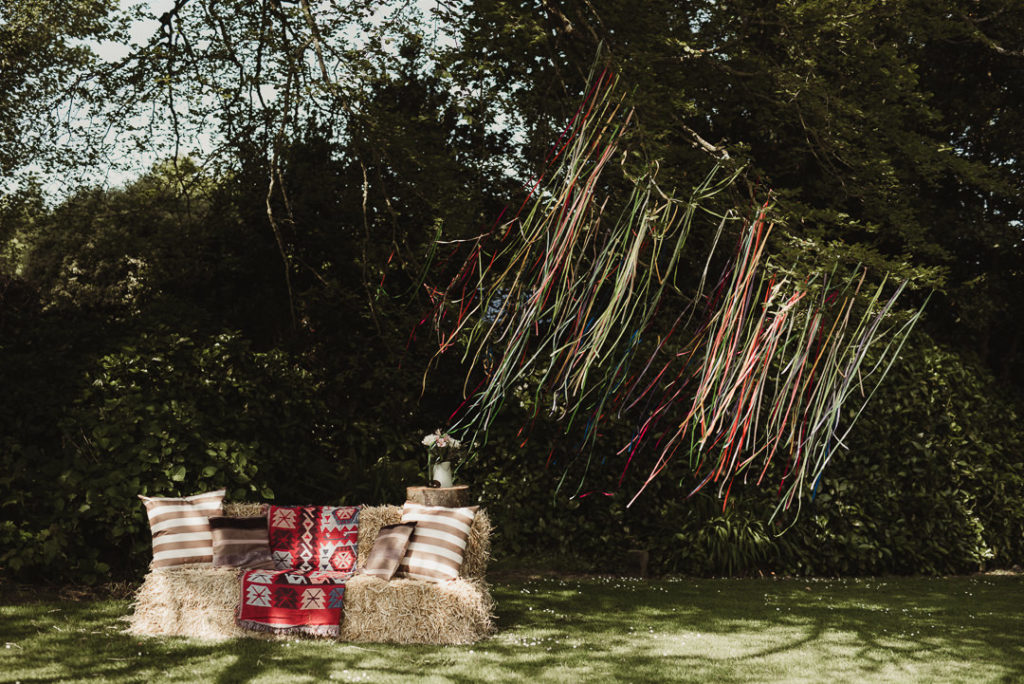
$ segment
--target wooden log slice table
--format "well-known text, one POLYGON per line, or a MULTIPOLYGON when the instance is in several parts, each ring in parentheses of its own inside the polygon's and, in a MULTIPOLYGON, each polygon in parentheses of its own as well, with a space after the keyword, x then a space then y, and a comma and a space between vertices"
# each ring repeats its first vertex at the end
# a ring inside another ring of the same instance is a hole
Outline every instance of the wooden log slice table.
POLYGON ((407 501, 429 506, 460 507, 471 505, 468 485, 457 485, 450 487, 433 488, 423 486, 407 487, 407 501))

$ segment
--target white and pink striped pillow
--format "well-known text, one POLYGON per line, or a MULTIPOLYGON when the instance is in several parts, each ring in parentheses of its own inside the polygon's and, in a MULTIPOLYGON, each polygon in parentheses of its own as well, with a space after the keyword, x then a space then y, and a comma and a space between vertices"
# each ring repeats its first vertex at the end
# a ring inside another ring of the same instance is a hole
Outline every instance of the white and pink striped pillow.
POLYGON ((146 507, 152 534, 153 550, 152 568, 157 569, 189 565, 210 565, 213 560, 213 548, 209 517, 222 515, 222 502, 226 491, 222 490, 178 498, 155 498, 139 495, 146 507))
POLYGON ((456 508, 422 505, 407 501, 403 508, 402 523, 416 522, 416 524, 403 559, 395 576, 438 582, 457 578, 462 564, 477 506, 456 508))

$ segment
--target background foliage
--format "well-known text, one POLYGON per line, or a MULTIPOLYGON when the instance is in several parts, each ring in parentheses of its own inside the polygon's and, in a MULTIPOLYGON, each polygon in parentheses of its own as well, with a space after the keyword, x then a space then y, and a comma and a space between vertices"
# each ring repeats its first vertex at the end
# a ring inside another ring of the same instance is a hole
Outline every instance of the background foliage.
POLYGON ((1024 147, 1024 10, 1014 0, 949 0, 941 9, 914 0, 768 3, 751 0, 621 3, 592 0, 483 0, 439 3, 424 13, 411 3, 176 1, 131 45, 132 16, 110 0, 76 0, 57 18, 41 3, 23 0, 0 7, 0 572, 8 576, 98 579, 139 574, 148 560, 148 532, 137 494, 184 494, 224 485, 232 498, 303 502, 401 502, 404 486, 423 480, 422 435, 442 426, 461 401, 464 372, 457 354, 442 356, 423 385, 435 342, 424 324, 431 285, 452 276, 469 240, 489 227, 507 203, 515 203, 577 103, 599 44, 631 90, 638 125, 626 145, 637 158, 660 161, 660 185, 687 190, 716 162, 747 166, 745 191, 753 199, 771 188, 778 198, 773 251, 780 263, 862 263, 912 279, 917 303, 935 289, 922 325, 801 515, 767 524, 777 492, 749 485, 733 493, 725 510, 710 491, 694 495, 685 462, 654 483, 630 509, 623 504, 636 485, 615 455, 629 426, 612 424, 598 439, 585 498, 555 494, 560 478, 579 478, 583 462, 559 427, 540 418, 525 445, 519 430, 530 410, 528 389, 458 476, 483 498, 498 525, 497 555, 525 565, 552 548, 563 565, 604 570, 620 569, 625 548, 649 548, 655 570, 709 574, 834 574, 959 572, 1024 563, 1024 311, 1024 199, 1019 153, 1024 147), (114 58, 95 54, 100 44, 121 46, 114 58), (120 171, 120 185, 101 182, 108 170, 120 171))

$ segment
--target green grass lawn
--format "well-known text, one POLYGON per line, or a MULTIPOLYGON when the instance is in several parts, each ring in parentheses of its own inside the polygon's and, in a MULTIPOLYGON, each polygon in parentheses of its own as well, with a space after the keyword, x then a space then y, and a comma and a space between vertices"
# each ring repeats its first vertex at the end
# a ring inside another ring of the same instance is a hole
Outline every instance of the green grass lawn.
POLYGON ((0 616, 0 681, 261 681, 465 682, 523 680, 562 681, 903 681, 1024 682, 1024 575, 988 575, 950 578, 892 578, 853 580, 738 580, 575 578, 504 579, 493 584, 500 633, 474 646, 450 647, 359 645, 304 641, 276 642, 249 640, 215 643, 177 639, 139 638, 124 634, 121 618, 130 608, 127 600, 64 600, 30 591, 5 591, 0 616))

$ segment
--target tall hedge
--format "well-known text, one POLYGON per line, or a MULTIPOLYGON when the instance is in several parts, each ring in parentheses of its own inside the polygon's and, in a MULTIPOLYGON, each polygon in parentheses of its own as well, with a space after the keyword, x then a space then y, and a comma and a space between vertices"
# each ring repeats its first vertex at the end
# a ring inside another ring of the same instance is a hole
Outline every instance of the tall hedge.
POLYGON ((546 454, 521 450, 513 440, 492 444, 481 463, 469 467, 489 503, 499 534, 498 556, 516 562, 557 551, 553 561, 604 571, 620 570, 628 548, 648 548, 654 570, 707 575, 791 574, 810 575, 927 574, 961 573, 1024 564, 1024 443, 1015 402, 999 396, 999 385, 923 335, 916 338, 863 416, 846 449, 837 453, 813 499, 806 496, 799 515, 783 514, 771 525, 767 516, 778 500, 770 487, 735 487, 725 509, 710 487, 687 499, 689 476, 683 467, 660 476, 632 507, 625 507, 636 479, 617 490, 620 462, 614 463, 612 444, 593 461, 605 470, 587 496, 570 498, 574 488, 555 494, 561 462, 545 468, 546 454))
POLYGON ((81 362, 77 369, 59 357, 61 349, 32 349, 41 339, 25 340, 26 348, 0 347, 3 377, 8 381, 0 409, 9 420, 0 443, 0 567, 6 573, 24 577, 74 578, 86 582, 138 574, 147 564, 150 551, 149 531, 138 495, 182 495, 226 487, 229 499, 339 502, 348 498, 341 484, 344 467, 334 459, 329 443, 333 433, 316 380, 281 351, 255 352, 237 334, 227 333, 201 339, 165 330, 145 331, 81 362), (69 375, 59 388, 45 386, 54 376, 51 363, 69 375))

